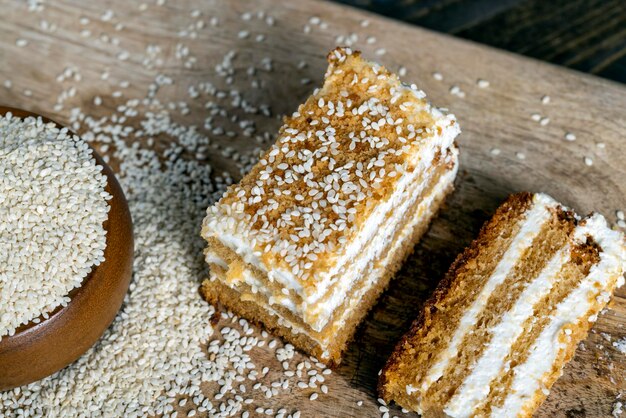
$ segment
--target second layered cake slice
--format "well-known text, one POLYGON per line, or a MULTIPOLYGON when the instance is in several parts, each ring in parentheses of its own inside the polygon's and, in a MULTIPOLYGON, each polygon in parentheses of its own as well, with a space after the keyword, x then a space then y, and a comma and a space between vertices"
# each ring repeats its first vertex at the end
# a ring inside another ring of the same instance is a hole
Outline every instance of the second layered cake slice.
POLYGON ((379 385, 381 396, 387 401, 394 400, 404 408, 414 410, 426 417, 495 417, 530 417, 546 397, 579 343, 583 339, 616 288, 623 284, 626 265, 626 241, 623 233, 610 229, 602 215, 594 214, 582 219, 547 195, 520 193, 510 197, 483 228, 478 237, 456 260, 410 330, 399 343, 381 374, 379 385))
POLYGON ((326 362, 338 363, 356 328, 426 228, 447 194, 452 190, 458 162, 454 140, 460 131, 453 115, 446 115, 425 101, 425 94, 414 86, 405 85, 383 67, 365 60, 348 49, 338 48, 329 54, 329 65, 323 87, 315 92, 284 124, 275 143, 254 168, 216 204, 208 209, 201 233, 208 243, 206 259, 210 266, 210 278, 203 283, 203 293, 210 302, 224 305, 239 315, 260 323, 300 348, 326 362))

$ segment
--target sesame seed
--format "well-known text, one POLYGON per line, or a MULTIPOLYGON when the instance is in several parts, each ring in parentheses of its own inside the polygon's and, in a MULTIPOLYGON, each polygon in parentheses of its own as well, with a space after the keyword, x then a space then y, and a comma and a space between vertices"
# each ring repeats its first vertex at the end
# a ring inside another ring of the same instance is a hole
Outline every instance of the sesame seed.
POLYGON ((584 163, 588 166, 592 166, 593 164, 593 160, 589 157, 585 156, 583 159, 584 163))
POLYGON ((499 155, 501 154, 501 150, 498 148, 492 148, 490 151, 491 154, 495 156, 499 155))
POLYGON ((489 81, 488 81, 484 79, 478 79, 477 82, 478 87, 481 88, 488 88, 490 85, 489 81))
POLYGON ((575 141, 576 139, 576 135, 570 132, 567 132, 565 135, 565 139, 568 141, 575 141))
POLYGON ((521 160, 522 160, 526 159, 526 155, 522 152, 517 152, 516 155, 517 158, 521 160))
POLYGON ((442 81, 443 80, 443 76, 442 74, 438 72, 433 72, 435 73, 432 73, 433 78, 438 81, 442 81))
POLYGON ((541 99, 541 103, 545 105, 550 103, 550 96, 547 95, 543 95, 541 99))

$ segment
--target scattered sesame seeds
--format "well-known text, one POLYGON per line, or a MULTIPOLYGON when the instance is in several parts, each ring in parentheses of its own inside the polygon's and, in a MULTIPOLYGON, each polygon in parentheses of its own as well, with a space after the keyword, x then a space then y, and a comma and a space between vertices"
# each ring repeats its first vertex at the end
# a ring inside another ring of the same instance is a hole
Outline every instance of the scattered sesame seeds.
POLYGON ((11 208, 1 219, 0 226, 0 263, 3 273, 0 277, 0 338, 13 335, 17 327, 33 320, 43 314, 44 318, 57 307, 67 305, 70 300, 67 296, 70 291, 79 286, 92 269, 103 262, 106 241, 103 223, 107 217, 109 207, 107 201, 111 196, 105 192, 106 178, 97 165, 87 144, 66 130, 31 117, 22 119, 8 115, 0 117, 0 202, 4 208, 11 208))

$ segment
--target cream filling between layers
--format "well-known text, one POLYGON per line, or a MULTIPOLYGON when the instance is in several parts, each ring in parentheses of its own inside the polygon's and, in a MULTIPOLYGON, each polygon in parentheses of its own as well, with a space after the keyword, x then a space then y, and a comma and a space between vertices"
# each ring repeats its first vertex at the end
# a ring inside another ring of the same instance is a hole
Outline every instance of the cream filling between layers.
MULTIPOLYGON (((441 199, 454 181, 458 165, 455 157, 455 168, 441 176, 440 180, 430 193, 418 206, 416 213, 422 216, 413 216, 409 222, 405 223, 398 239, 390 247, 385 258, 377 263, 370 263, 366 272, 368 279, 350 301, 348 306, 339 318, 327 325, 339 330, 358 306, 362 298, 377 282, 390 260, 402 245, 406 245, 406 239, 411 236, 416 226, 425 220, 430 221, 436 210, 431 207, 434 201, 441 199)), ((286 320, 281 314, 269 305, 262 305, 269 313, 278 317, 281 325, 291 328, 294 333, 302 333, 318 342, 324 351, 328 347, 331 340, 336 336, 332 333, 321 339, 313 335, 307 330, 286 320)), ((254 289, 261 291, 265 288, 253 275, 249 269, 244 268, 243 281, 254 289)), ((223 283, 239 291, 235 283, 231 284, 220 280, 223 283)), ((212 272, 213 280, 219 280, 212 272)), ((280 303, 285 307, 289 308, 288 304, 280 303)), ((213 253, 213 257, 219 257, 213 253)), ((224 259, 220 261, 225 264, 224 259)))
POLYGON ((600 261, 592 267, 587 277, 559 304, 549 324, 541 333, 531 348, 527 361, 515 368, 511 389, 501 408, 495 408, 490 412, 493 417, 516 417, 528 402, 532 401, 536 392, 542 388, 544 376, 549 373, 559 353, 566 345, 561 338, 565 332, 565 327, 586 320, 591 322, 595 321, 595 317, 583 318, 599 301, 603 307, 610 298, 613 289, 609 288, 610 283, 607 278, 617 277, 617 288, 624 284, 623 274, 626 267, 626 245, 622 234, 610 229, 601 215, 595 214, 585 220, 585 224, 575 229, 575 240, 583 244, 588 235, 601 247, 600 261))
MULTIPOLYGON (((366 247, 352 262, 346 271, 342 274, 343 278, 335 283, 335 286, 328 295, 312 304, 304 302, 301 307, 285 295, 276 295, 250 272, 246 273, 243 278, 244 282, 264 295, 270 304, 278 303, 288 308, 316 331, 321 331, 328 323, 335 309, 343 303, 352 285, 360 280, 367 270, 369 263, 380 258, 382 252, 389 247, 388 242, 396 233, 407 213, 417 201, 424 189, 430 186, 434 176, 438 175, 437 167, 430 171, 428 176, 423 179, 417 190, 406 190, 403 202, 394 211, 393 215, 384 220, 384 224, 377 234, 368 242, 366 247)), ((437 184, 448 184, 454 181, 458 167, 458 151, 454 148, 450 158, 454 163, 453 168, 440 176, 437 184)), ((420 207, 431 204, 432 200, 426 197, 420 207)), ((217 257, 216 253, 210 252, 206 256, 213 258, 217 257)))
POLYGON ((451 360, 457 356, 461 344, 466 334, 476 325, 479 315, 485 307, 488 299, 493 292, 507 277, 524 251, 529 248, 535 238, 541 230, 543 224, 549 220, 551 215, 549 208, 559 204, 546 194, 534 194, 532 207, 526 212, 519 231, 504 254, 502 258, 476 298, 463 315, 447 347, 439 355, 439 360, 430 368, 421 385, 421 390, 424 392, 443 375, 451 360))
POLYGON ((513 344, 523 332, 522 324, 533 315, 535 304, 548 294, 559 279, 559 273, 564 265, 570 260, 571 245, 567 244, 556 253, 546 266, 521 294, 512 308, 503 315, 501 321, 489 331, 491 339, 487 347, 474 366, 472 371, 466 378, 444 410, 450 416, 456 418, 470 417, 478 404, 489 394, 490 384, 500 373, 513 344))
POLYGON ((417 177, 430 167, 438 151, 445 155, 460 131, 458 124, 451 125, 453 117, 449 115, 437 120, 434 125, 435 131, 438 126, 442 131, 442 135, 436 135, 424 139, 425 143, 414 156, 417 160, 417 166, 411 174, 404 173, 399 179, 394 192, 386 201, 380 203, 365 221, 363 230, 358 233, 356 238, 345 247, 345 251, 336 261, 334 266, 327 271, 316 275, 317 282, 313 292, 309 294, 300 281, 291 271, 267 265, 261 260, 261 254, 254 250, 256 242, 246 239, 244 234, 238 233, 240 228, 245 230, 245 225, 235 225, 231 222, 221 220, 219 214, 209 222, 208 226, 213 236, 238 254, 245 262, 254 266, 266 274, 272 280, 276 280, 287 288, 293 290, 302 297, 305 302, 312 304, 325 294, 335 276, 339 274, 345 264, 351 261, 360 250, 372 237, 379 228, 379 219, 383 219, 398 204, 397 200, 401 197, 407 187, 415 181, 417 177))
MULTIPOLYGON (((359 281, 363 275, 367 274, 368 264, 379 259, 384 250, 388 248, 388 241, 393 238, 399 228, 403 225, 403 221, 409 214, 410 209, 416 202, 426 188, 430 186, 434 176, 438 175, 437 168, 433 168, 422 181, 417 190, 405 190, 405 199, 393 211, 393 215, 389 216, 382 227, 369 241, 362 252, 353 259, 345 272, 340 273, 341 277, 336 281, 332 289, 331 294, 312 303, 305 302, 303 319, 317 331, 321 331, 328 322, 334 311, 344 300, 353 284, 359 281)), ((458 167, 457 161, 458 151, 453 149, 451 158, 454 164, 452 169, 440 176, 440 179, 437 184, 448 184, 454 181, 458 167)), ((419 221, 421 210, 425 205, 419 203, 417 213, 414 217, 419 221)), ((432 204, 433 198, 425 198, 427 206, 432 204)), ((434 191, 429 195, 433 196, 434 191)))

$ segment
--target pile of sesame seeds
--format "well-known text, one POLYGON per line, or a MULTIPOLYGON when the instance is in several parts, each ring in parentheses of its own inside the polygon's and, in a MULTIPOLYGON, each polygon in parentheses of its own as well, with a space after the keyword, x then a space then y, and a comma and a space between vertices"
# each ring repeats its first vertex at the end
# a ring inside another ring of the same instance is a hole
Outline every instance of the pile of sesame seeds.
POLYGON ((70 301, 69 294, 72 289, 79 287, 90 272, 104 261, 106 234, 103 224, 107 218, 109 207, 107 202, 111 197, 105 190, 107 179, 97 164, 87 143, 64 129, 60 129, 53 123, 44 123, 41 118, 28 117, 24 119, 8 114, 0 118, 0 338, 13 335, 18 327, 29 322, 38 323, 60 306, 66 306, 70 301))

